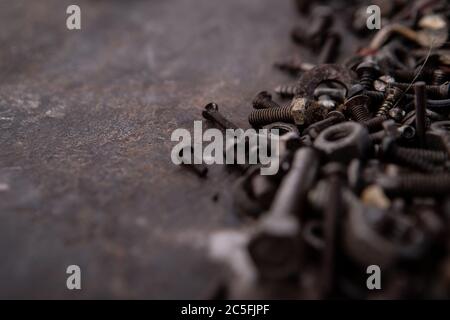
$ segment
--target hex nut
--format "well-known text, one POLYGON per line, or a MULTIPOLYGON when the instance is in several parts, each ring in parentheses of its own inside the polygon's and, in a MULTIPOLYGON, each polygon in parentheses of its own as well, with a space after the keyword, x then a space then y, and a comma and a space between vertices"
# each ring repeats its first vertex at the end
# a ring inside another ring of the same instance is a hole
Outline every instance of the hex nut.
POLYGON ((306 120, 305 117, 305 112, 307 108, 308 103, 308 99, 304 98, 294 98, 291 104, 291 112, 295 125, 304 125, 306 120))
POLYGON ((314 143, 315 147, 327 155, 330 161, 334 161, 346 163, 350 162, 353 158, 363 158, 367 156, 371 144, 368 130, 360 124, 355 122, 344 122, 330 127, 324 130, 317 138, 314 143))

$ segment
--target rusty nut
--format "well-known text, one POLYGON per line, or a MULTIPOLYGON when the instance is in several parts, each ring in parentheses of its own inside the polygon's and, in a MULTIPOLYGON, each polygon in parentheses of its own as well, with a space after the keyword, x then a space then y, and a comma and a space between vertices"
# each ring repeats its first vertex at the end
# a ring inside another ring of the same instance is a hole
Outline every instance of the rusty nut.
POLYGON ((355 122, 345 122, 330 127, 324 130, 317 138, 314 143, 314 146, 328 156, 329 160, 346 163, 350 162, 353 158, 362 158, 368 155, 371 144, 368 130, 360 124, 355 122))

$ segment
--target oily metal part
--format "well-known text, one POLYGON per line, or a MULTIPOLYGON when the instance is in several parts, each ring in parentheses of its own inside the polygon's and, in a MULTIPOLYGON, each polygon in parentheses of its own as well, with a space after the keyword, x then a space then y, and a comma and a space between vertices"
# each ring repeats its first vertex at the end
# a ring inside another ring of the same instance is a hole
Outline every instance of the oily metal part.
POLYGON ((349 87, 354 83, 356 79, 356 75, 347 68, 343 66, 335 64, 326 64, 324 65, 316 66, 311 70, 304 73, 300 78, 297 84, 296 97, 304 97, 313 99, 315 90, 320 84, 328 82, 333 82, 337 83, 341 85, 348 91, 349 87))

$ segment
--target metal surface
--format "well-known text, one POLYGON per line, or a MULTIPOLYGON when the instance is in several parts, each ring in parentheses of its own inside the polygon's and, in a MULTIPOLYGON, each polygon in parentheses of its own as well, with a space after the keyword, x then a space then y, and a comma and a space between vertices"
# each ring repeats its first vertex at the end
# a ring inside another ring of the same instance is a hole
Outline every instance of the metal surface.
MULTIPOLYGON (((207 183, 170 161, 171 133, 176 128, 192 129, 194 120, 201 120, 202 106, 213 100, 221 105, 221 112, 242 127, 248 126, 245 119, 252 107, 250 101, 261 88, 271 88, 289 79, 272 70, 271 62, 297 51, 286 36, 297 17, 291 1, 250 0, 146 1, 76 1, 82 10, 82 31, 66 30, 66 8, 73 1, 59 0, 0 0, 0 298, 203 298, 209 295, 220 280, 221 268, 210 263, 204 249, 209 232, 234 223, 230 210, 229 191, 235 178, 220 167, 211 168, 207 183), (66 290, 66 267, 72 264, 80 265, 82 272, 82 291, 66 290)), ((305 52, 304 59, 312 59, 305 52)))

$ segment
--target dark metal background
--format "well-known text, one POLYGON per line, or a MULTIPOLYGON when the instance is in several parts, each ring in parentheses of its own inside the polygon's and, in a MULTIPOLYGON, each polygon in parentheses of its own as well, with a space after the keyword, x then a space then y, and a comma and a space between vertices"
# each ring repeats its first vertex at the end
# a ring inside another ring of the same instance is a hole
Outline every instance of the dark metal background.
POLYGON ((234 223, 228 191, 236 177, 219 167, 212 168, 208 180, 204 182, 187 170, 177 167, 170 162, 171 134, 176 127, 192 129, 194 120, 200 120, 202 107, 211 100, 217 102, 224 114, 241 126, 248 127, 246 120, 254 93, 291 80, 272 68, 272 63, 298 50, 290 43, 289 31, 298 18, 291 1, 255 0, 181 0, 75 1, 82 9, 82 31, 67 31, 65 8, 74 1, 52 0, 0 0, 0 298, 200 298, 208 296, 220 280, 221 268, 209 262, 205 249, 209 233, 234 223), (73 292, 66 289, 66 267, 72 263, 82 267, 82 292, 73 292), (212 201, 215 194, 219 194, 218 202, 212 201))

